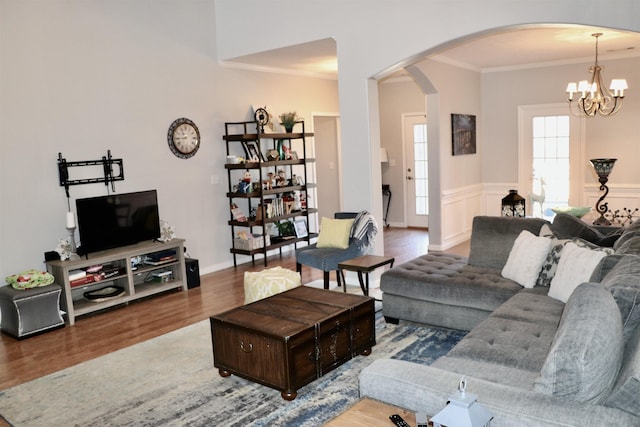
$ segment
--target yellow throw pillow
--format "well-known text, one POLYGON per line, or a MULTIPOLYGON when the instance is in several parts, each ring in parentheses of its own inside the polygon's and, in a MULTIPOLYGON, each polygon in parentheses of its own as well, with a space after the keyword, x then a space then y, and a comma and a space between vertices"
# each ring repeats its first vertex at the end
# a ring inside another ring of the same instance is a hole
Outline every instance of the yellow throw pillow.
POLYGON ((322 217, 320 231, 316 248, 333 248, 344 249, 348 248, 350 235, 354 219, 334 219, 322 217))

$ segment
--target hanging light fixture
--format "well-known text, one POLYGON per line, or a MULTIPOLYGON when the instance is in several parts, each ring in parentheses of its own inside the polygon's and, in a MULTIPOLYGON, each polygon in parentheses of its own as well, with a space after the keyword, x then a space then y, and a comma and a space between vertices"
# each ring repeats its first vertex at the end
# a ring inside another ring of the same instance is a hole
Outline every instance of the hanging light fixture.
POLYGON ((592 36, 596 38, 595 63, 589 69, 591 76, 591 81, 583 80, 577 83, 573 82, 569 83, 566 90, 568 97, 569 106, 572 113, 584 117, 593 117, 597 114, 604 116, 609 116, 614 114, 620 109, 624 95, 624 90, 628 88, 626 79, 613 79, 608 90, 602 83, 601 71, 602 69, 598 62, 598 39, 604 33, 593 33, 592 36), (579 94, 579 98, 576 102, 576 108, 574 108, 574 94, 579 94))

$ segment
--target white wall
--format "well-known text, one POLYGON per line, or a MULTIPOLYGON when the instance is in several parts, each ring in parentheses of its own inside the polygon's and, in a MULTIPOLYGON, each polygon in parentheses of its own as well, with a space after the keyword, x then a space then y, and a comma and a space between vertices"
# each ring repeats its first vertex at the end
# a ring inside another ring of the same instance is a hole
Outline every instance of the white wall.
POLYGON ((381 164, 382 178, 382 183, 390 185, 392 197, 389 209, 388 222, 394 226, 405 226, 405 202, 406 168, 403 163, 404 155, 402 135, 403 135, 403 128, 402 113, 425 113, 426 105, 426 96, 410 78, 406 78, 399 80, 385 81, 379 84, 379 101, 381 146, 387 149, 389 162, 381 164))
MULTIPOLYGON (((252 116, 251 104, 270 105, 276 111, 297 110, 302 117, 311 120, 311 111, 338 111, 337 85, 335 81, 226 69, 217 65, 214 3, 206 0, 138 0, 129 2, 56 0, 44 2, 0 0, 0 243, 0 278, 30 268, 43 268, 43 252, 55 249, 59 238, 67 237, 65 226, 66 196, 58 182, 57 159, 59 151, 69 161, 99 159, 110 149, 115 158, 123 158, 125 181, 115 183, 117 193, 150 189, 158 189, 161 218, 175 226, 177 235, 185 238, 190 255, 200 260, 201 273, 230 265, 231 261, 226 192, 225 151, 222 139, 225 121, 249 120, 252 116), (199 125, 203 143, 196 156, 188 160, 179 159, 170 152, 166 139, 167 130, 173 119, 186 116, 199 125)), ((70 187, 72 207, 76 198, 106 194, 107 188, 101 184, 70 187)))

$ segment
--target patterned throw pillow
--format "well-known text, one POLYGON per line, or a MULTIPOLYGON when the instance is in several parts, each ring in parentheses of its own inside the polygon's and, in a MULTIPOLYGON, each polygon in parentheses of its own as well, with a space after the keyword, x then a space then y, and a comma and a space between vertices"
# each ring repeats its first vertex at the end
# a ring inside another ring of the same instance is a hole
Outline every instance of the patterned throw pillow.
POLYGON ((554 239, 551 249, 542 265, 540 272, 536 281, 536 286, 542 286, 549 287, 554 276, 555 276, 563 248, 568 242, 572 242, 579 247, 599 251, 603 251, 605 254, 610 255, 615 251, 611 248, 600 247, 578 237, 571 239, 554 239))

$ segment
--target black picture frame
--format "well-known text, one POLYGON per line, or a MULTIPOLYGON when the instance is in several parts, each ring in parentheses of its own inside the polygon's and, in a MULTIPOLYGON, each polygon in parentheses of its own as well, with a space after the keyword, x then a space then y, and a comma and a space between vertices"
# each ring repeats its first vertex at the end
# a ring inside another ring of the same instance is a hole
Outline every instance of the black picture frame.
POLYGON ((248 141, 243 144, 246 146, 247 155, 248 159, 253 158, 253 157, 257 158, 259 162, 265 162, 264 154, 260 151, 259 147, 256 142, 252 141, 248 141))
POLYGON ((452 149, 452 155, 455 156, 457 155, 476 154, 476 115, 458 114, 451 114, 452 149))

